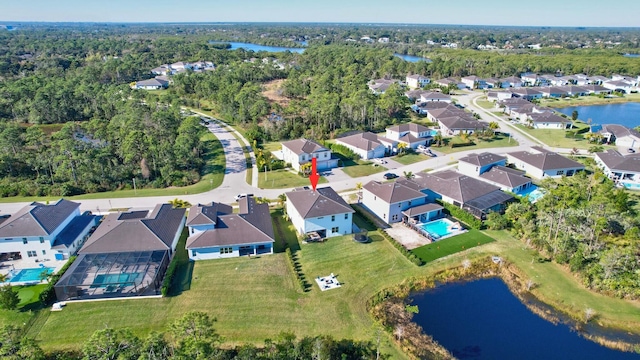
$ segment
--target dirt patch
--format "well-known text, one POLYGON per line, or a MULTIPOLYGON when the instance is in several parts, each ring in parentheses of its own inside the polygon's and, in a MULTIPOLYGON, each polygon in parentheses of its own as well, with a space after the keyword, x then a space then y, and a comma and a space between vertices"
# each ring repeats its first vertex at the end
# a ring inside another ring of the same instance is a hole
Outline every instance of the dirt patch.
POLYGON ((266 97, 271 103, 277 103, 284 107, 288 106, 290 100, 282 95, 282 85, 285 80, 283 79, 279 79, 277 80, 273 80, 263 84, 263 90, 262 95, 266 97))

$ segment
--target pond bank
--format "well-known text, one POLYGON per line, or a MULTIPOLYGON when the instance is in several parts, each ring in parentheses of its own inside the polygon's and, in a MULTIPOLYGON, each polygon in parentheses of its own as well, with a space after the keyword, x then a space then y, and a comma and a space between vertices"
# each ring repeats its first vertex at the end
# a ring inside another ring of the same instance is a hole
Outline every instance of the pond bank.
POLYGON ((603 105, 610 104, 616 104, 632 102, 640 102, 640 94, 628 94, 623 97, 607 98, 602 98, 594 96, 586 96, 575 98, 570 98, 550 100, 541 99, 540 103, 541 105, 553 108, 560 108, 578 106, 603 105))
POLYGON ((504 261, 498 264, 494 263, 487 257, 470 263, 466 260, 464 265, 442 271, 429 278, 412 278, 393 288, 383 290, 370 299, 368 303, 370 313, 386 327, 393 335, 394 340, 400 348, 412 357, 419 358, 424 356, 441 357, 449 357, 453 355, 430 336, 424 333, 418 324, 412 321, 413 315, 407 308, 407 299, 413 292, 429 290, 439 285, 457 282, 463 282, 487 278, 500 278, 515 297, 532 312, 554 324, 563 323, 573 330, 577 331, 581 336, 598 344, 612 349, 630 352, 637 351, 640 335, 627 333, 613 329, 599 327, 594 320, 597 315, 589 319, 576 319, 553 308, 534 297, 530 291, 536 285, 527 281, 518 268, 512 264, 504 261))

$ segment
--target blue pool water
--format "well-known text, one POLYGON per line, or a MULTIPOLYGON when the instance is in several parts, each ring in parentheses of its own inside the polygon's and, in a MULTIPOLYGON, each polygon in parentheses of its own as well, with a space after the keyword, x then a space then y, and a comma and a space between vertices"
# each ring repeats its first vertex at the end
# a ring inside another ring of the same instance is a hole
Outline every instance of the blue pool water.
POLYGON ((54 272, 54 268, 41 267, 42 268, 29 268, 20 270, 14 275, 10 278, 9 282, 13 283, 16 282, 25 282, 40 281, 40 276, 45 269, 50 274, 54 272))
POLYGON ((408 62, 415 63, 415 62, 424 61, 431 64, 432 60, 427 58, 417 56, 394 53, 394 56, 398 57, 408 62))
POLYGON ((625 188, 633 190, 640 190, 640 184, 636 183, 622 182, 621 183, 625 188))
POLYGON ((432 136, 433 137, 437 135, 439 131, 437 130, 430 130, 429 132, 429 136, 432 136))
POLYGON ((283 52, 288 51, 298 53, 303 53, 305 49, 303 48, 284 47, 272 46, 260 45, 251 43, 233 42, 223 42, 211 41, 210 43, 214 44, 219 43, 228 43, 231 45, 230 50, 234 50, 242 48, 248 51, 252 51, 257 52, 261 51, 272 52, 283 52))
POLYGON ((534 185, 532 185, 532 186, 516 194, 521 196, 526 197, 529 202, 534 203, 544 196, 544 192, 534 185))
POLYGON ((420 227, 428 233, 435 239, 451 234, 452 232, 449 228, 454 224, 450 220, 446 219, 441 219, 433 221, 420 225, 420 227))

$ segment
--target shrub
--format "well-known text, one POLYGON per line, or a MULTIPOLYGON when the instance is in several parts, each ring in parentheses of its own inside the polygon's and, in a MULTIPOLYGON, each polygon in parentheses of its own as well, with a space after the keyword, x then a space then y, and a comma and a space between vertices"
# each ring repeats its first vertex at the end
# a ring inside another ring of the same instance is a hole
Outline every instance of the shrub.
POLYGON ((299 265, 300 266, 294 258, 293 254, 288 246, 285 251, 287 259, 287 263, 291 271, 295 276, 300 290, 305 292, 309 290, 309 288, 302 272, 298 270, 299 265))
POLYGON ((46 288, 40 293, 39 298, 42 304, 46 306, 50 304, 56 300, 56 297, 54 287, 55 283, 60 279, 75 260, 78 256, 71 256, 65 265, 55 274, 50 277, 46 288))
POLYGON ((177 260, 177 256, 174 256, 174 257, 168 267, 164 277, 161 289, 161 292, 162 296, 167 296, 171 287, 172 282, 174 277, 178 262, 177 260))
POLYGON ((402 244, 397 241, 384 231, 381 231, 382 236, 388 241, 403 255, 411 262, 416 265, 420 266, 424 264, 422 260, 414 254, 405 248, 402 244))
POLYGON ((361 157, 350 149, 343 145, 339 144, 332 144, 328 147, 330 147, 331 151, 335 153, 340 155, 346 159, 355 160, 353 161, 360 159, 361 157))
POLYGON ((454 205, 440 201, 438 201, 445 209, 445 211, 451 216, 459 220, 464 223, 469 227, 477 229, 483 229, 483 222, 479 219, 474 216, 470 213, 454 205))

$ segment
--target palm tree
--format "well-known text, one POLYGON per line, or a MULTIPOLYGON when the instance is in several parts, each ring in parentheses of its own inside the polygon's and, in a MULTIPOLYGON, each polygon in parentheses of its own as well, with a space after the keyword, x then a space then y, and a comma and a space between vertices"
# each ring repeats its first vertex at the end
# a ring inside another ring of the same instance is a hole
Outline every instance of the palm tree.
POLYGON ((403 174, 405 177, 405 178, 409 180, 415 177, 415 175, 410 171, 404 171, 403 174))
POLYGON ((360 202, 362 198, 362 194, 363 184, 361 182, 357 182, 355 186, 357 191, 359 192, 357 194, 358 198, 358 202, 360 202))
POLYGON ((435 134, 434 139, 435 143, 437 147, 438 147, 442 146, 443 138, 441 131, 439 131, 435 134))
POLYGON ((286 211, 285 206, 284 206, 286 202, 286 196, 283 192, 282 194, 278 195, 278 205, 286 211))
POLYGON ((494 121, 488 124, 489 129, 493 130, 495 132, 500 127, 498 123, 494 121))
POLYGON ((402 143, 398 143, 397 147, 399 155, 400 154, 404 154, 407 148, 407 145, 408 144, 400 142, 402 143))

